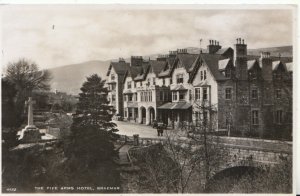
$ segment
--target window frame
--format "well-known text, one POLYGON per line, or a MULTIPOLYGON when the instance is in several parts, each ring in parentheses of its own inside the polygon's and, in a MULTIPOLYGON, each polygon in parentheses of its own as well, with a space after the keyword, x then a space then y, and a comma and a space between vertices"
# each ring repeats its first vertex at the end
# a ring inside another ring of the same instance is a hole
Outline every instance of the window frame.
POLYGON ((180 73, 176 75, 176 80, 177 84, 183 84, 184 82, 184 77, 182 73, 180 73))
POLYGON ((252 89, 251 90, 251 99, 258 99, 258 89, 256 88, 252 89), (255 92, 256 92, 256 94, 252 93, 255 92), (252 96, 255 95, 257 96, 252 96))
POLYGON ((183 91, 179 91, 179 101, 185 101, 186 95, 187 94, 183 91), (183 99, 181 99, 181 97, 183 94, 183 99))
POLYGON ((202 88, 202 97, 203 101, 207 101, 208 99, 208 89, 209 88, 206 87, 202 88))
POLYGON ((201 100, 201 92, 200 88, 195 88, 195 100, 201 100), (197 92, 198 91, 200 92, 197 92))
POLYGON ((232 100, 232 87, 226 87, 225 90, 225 99, 228 100, 232 100), (229 94, 228 94, 227 90, 230 90, 229 94), (227 96, 229 95, 230 97, 227 96))
POLYGON ((254 125, 259 125, 259 110, 252 110, 251 113, 251 124, 254 125))

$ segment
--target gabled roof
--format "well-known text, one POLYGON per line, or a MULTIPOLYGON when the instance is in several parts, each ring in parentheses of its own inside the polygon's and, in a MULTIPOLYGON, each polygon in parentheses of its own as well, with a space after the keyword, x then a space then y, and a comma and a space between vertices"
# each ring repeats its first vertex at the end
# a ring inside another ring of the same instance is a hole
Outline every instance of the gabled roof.
POLYGON ((111 62, 107 73, 107 77, 109 75, 112 68, 114 68, 115 72, 119 75, 124 75, 129 67, 130 67, 130 64, 124 61, 119 61, 121 62, 111 62))
POLYGON ((219 71, 218 66, 218 62, 221 57, 221 55, 213 54, 201 54, 200 56, 203 60, 203 61, 207 66, 216 80, 221 80, 226 79, 224 75, 219 71))
POLYGON ((129 73, 132 78, 135 78, 140 72, 141 74, 142 68, 143 67, 138 66, 130 66, 130 68, 128 70, 129 73))
POLYGON ((191 54, 185 53, 183 54, 179 54, 177 55, 177 59, 179 60, 183 67, 185 67, 186 70, 189 71, 189 69, 193 64, 197 58, 198 56, 198 54, 191 54))
POLYGON ((193 67, 195 68, 191 71, 190 77, 188 82, 191 83, 194 79, 194 78, 197 74, 197 73, 200 66, 199 60, 200 62, 202 61, 208 68, 216 80, 222 80, 226 79, 224 75, 219 71, 219 60, 223 60, 221 59, 225 57, 222 57, 222 56, 218 54, 200 53, 198 56, 198 57, 194 63, 193 67))
POLYGON ((215 54, 220 54, 221 55, 225 53, 226 52, 231 49, 232 51, 232 48, 230 47, 225 47, 227 48, 222 48, 218 50, 215 54))
POLYGON ((225 70, 230 61, 230 60, 228 57, 227 59, 219 60, 218 63, 218 68, 221 72, 221 70, 225 70))
POLYGON ((249 70, 253 69, 255 65, 258 65, 260 68, 260 66, 257 60, 248 60, 247 63, 247 69, 249 70))
POLYGON ((149 66, 149 62, 143 62, 142 67, 141 65, 140 71, 136 76, 134 79, 135 81, 144 80, 146 77, 149 70, 150 64, 149 66))
POLYGON ((285 65, 280 61, 273 61, 272 64, 272 70, 274 71, 278 70, 278 69, 280 66, 281 64, 286 72, 287 70, 287 69, 285 65))
POLYGON ((127 70, 124 76, 123 83, 125 82, 127 76, 128 78, 128 76, 132 77, 133 81, 134 79, 138 74, 142 72, 142 67, 140 66, 130 66, 127 70))
POLYGON ((149 62, 150 68, 151 69, 152 69, 156 76, 157 75, 163 70, 163 69, 166 63, 165 61, 150 60, 149 62))
POLYGON ((175 58, 173 57, 169 57, 166 62, 163 68, 158 75, 158 77, 163 77, 170 76, 170 75, 172 71, 173 65, 175 61, 175 58), (168 66, 167 70, 166 67, 166 66, 168 66))

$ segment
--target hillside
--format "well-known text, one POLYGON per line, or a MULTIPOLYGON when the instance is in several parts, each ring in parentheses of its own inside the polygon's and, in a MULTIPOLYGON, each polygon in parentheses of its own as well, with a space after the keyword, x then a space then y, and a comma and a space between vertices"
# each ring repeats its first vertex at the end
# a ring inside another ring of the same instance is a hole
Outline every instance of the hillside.
POLYGON ((83 82, 85 81, 86 77, 92 74, 96 73, 102 77, 106 78, 105 77, 110 61, 90 61, 86 62, 58 67, 50 69, 49 69, 52 74, 51 86, 52 90, 56 90, 66 92, 72 94, 77 94, 80 92, 80 88, 83 82))
MULTIPOLYGON (((57 90, 73 94, 77 94, 81 91, 79 90, 86 77, 92 74, 96 73, 104 78, 108 68, 110 61, 98 61, 90 61, 77 64, 67 65, 54 68, 50 69, 52 73, 53 77, 51 84, 52 90, 58 89, 57 90)), ((292 50, 292 46, 285 46, 281 47, 274 47, 266 48, 252 49, 248 49, 248 54, 252 56, 259 56, 261 51, 267 52, 267 51, 271 53, 271 56, 276 56, 280 53, 282 57, 292 57, 293 53, 292 50)), ((200 52, 200 48, 191 47, 186 48, 189 53, 194 53, 196 54, 200 52)), ((159 55, 157 54, 151 54, 153 55, 145 56, 145 60, 149 58, 154 59, 159 55)), ((129 61, 129 58, 124 60, 129 61)))

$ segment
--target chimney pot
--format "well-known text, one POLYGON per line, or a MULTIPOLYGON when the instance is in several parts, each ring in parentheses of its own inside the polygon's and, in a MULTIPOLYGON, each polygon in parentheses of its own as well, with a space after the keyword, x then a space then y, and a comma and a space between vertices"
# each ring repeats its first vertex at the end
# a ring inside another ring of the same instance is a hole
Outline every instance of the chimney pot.
POLYGON ((237 37, 236 42, 238 45, 238 39, 237 37))

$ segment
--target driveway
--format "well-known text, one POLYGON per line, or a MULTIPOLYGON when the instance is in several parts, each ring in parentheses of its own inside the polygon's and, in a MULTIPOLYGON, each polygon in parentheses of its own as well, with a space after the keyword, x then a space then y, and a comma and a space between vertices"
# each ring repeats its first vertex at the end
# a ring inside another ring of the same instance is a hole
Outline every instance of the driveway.
POLYGON ((113 121, 117 126, 119 130, 118 134, 123 135, 132 136, 135 134, 139 134, 140 137, 154 138, 158 138, 156 129, 152 128, 152 126, 145 126, 147 125, 133 123, 121 121, 113 121))

